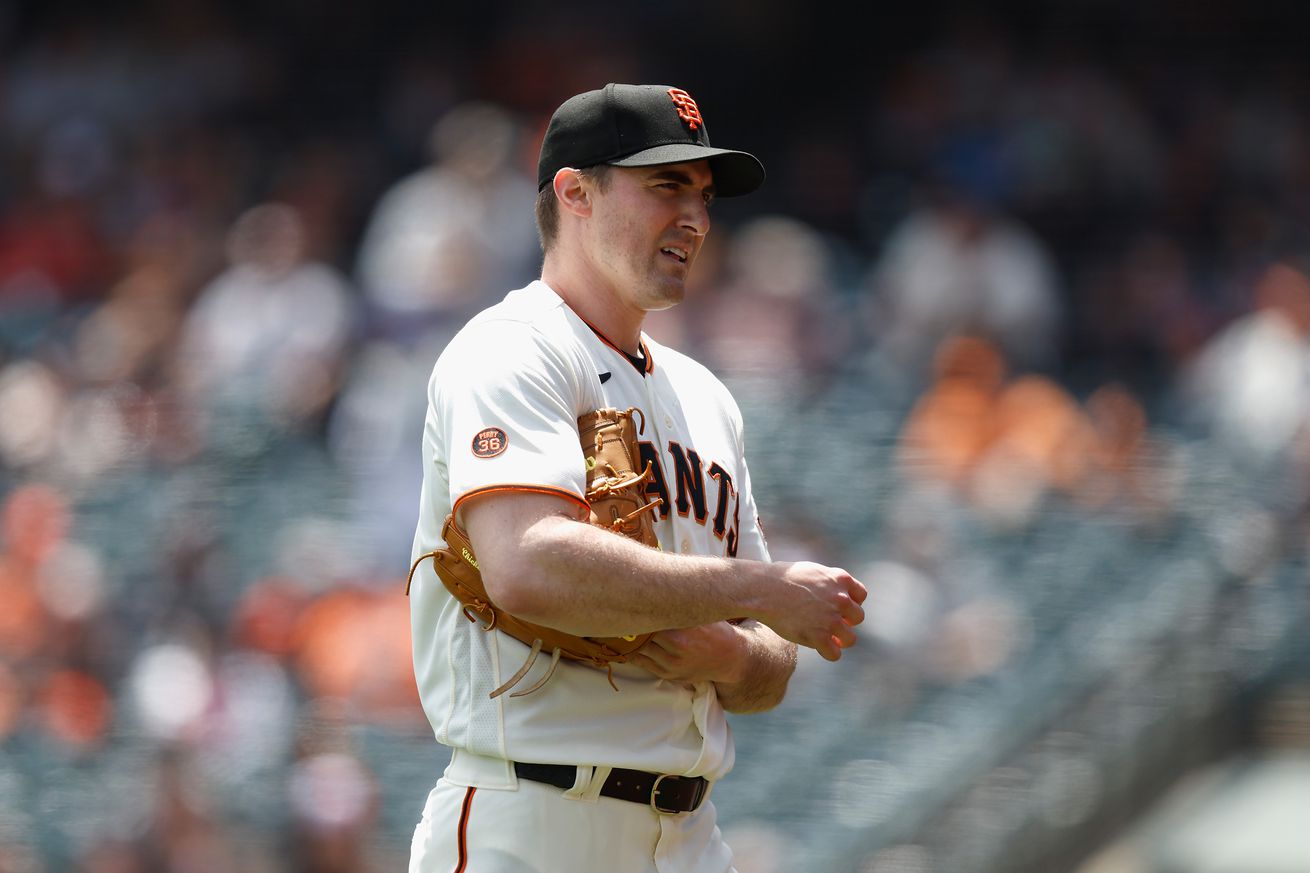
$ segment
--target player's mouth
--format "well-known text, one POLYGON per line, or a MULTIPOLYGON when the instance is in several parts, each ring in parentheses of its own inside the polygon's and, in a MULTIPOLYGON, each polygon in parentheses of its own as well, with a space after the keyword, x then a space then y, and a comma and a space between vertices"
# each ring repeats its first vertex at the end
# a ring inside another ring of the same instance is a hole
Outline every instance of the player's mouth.
POLYGON ((666 255, 670 256, 679 262, 684 264, 687 262, 689 255, 687 250, 678 247, 670 246, 661 247, 661 252, 666 255))

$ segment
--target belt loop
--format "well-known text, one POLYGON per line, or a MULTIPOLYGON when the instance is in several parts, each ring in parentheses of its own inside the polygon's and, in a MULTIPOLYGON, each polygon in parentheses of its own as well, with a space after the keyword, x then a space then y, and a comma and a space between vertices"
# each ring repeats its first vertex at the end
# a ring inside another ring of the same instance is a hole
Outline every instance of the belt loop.
POLYGON ((592 768, 593 772, 589 786, 580 799, 593 803, 598 802, 605 784, 608 779, 613 768, 608 766, 603 766, 599 765, 592 768))
POLYGON ((603 784, 603 779, 596 780, 596 768, 588 765, 578 765, 574 785, 563 792, 563 796, 571 799, 595 802, 599 796, 599 791, 603 784), (595 797, 588 797, 594 793, 595 797))

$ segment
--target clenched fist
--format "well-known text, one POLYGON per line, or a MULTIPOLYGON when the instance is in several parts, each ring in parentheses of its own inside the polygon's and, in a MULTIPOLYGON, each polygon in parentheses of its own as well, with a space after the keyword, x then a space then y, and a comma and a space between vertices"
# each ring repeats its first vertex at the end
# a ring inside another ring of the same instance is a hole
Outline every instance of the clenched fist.
POLYGON ((856 638, 853 628, 864 620, 863 603, 867 595, 866 587, 845 570, 810 562, 774 564, 780 574, 776 585, 763 593, 764 601, 754 616, 784 638, 816 650, 827 660, 836 662, 841 656, 842 650, 855 644, 856 638))

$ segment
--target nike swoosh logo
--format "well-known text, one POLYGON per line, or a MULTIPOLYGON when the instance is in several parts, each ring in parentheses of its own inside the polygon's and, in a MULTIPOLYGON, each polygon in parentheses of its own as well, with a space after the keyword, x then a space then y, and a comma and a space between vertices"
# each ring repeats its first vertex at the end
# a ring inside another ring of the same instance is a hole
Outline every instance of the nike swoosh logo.
POLYGON ((601 384, 606 383, 611 377, 612 373, 607 371, 599 374, 599 380, 601 384))

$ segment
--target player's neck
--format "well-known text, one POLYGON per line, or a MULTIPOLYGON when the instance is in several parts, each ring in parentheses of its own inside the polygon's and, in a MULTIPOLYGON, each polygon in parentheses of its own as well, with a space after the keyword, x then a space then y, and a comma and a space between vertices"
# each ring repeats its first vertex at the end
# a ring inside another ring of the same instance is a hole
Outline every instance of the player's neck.
POLYGON ((640 335, 646 312, 625 306, 618 294, 599 277, 584 270, 566 269, 559 261, 548 256, 543 266, 541 279, 554 290, 575 313, 622 350, 633 355, 641 355, 640 335))

